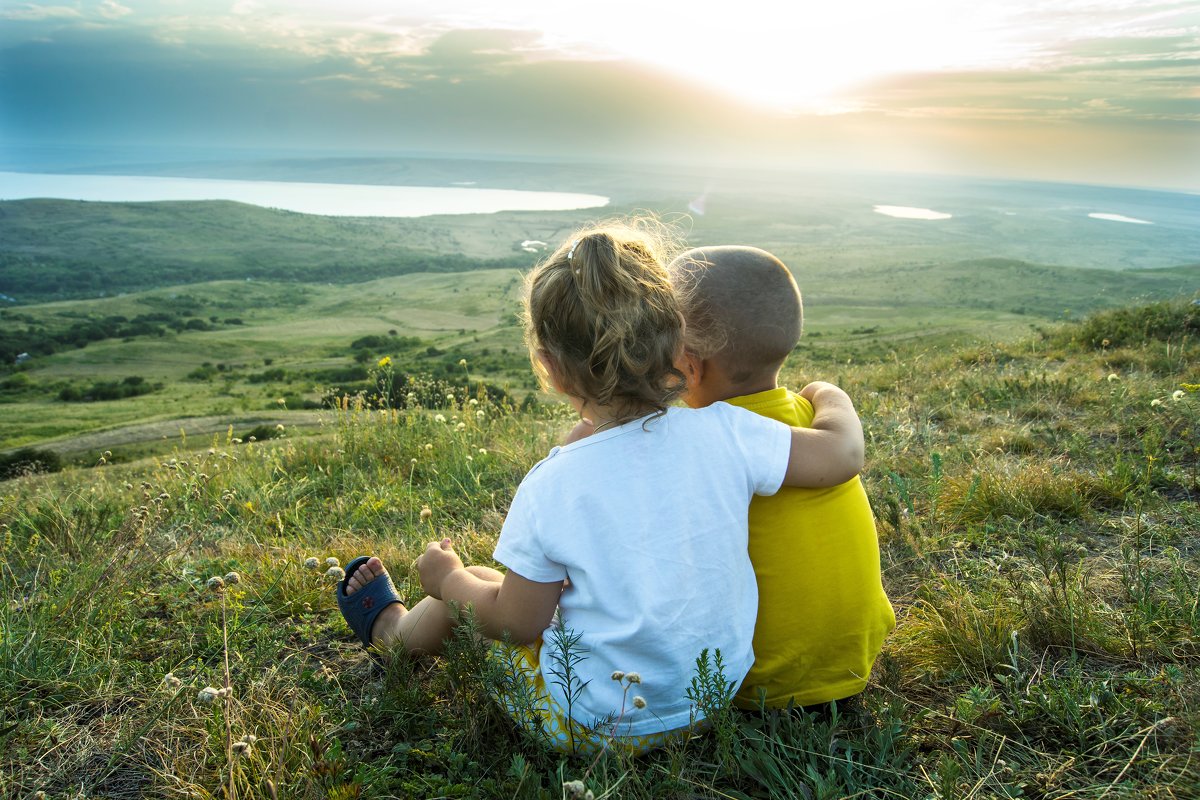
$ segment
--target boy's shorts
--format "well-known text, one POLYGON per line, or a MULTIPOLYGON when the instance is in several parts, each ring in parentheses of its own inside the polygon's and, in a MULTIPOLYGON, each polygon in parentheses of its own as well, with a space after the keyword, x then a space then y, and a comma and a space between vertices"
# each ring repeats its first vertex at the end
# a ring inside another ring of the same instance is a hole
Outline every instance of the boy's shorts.
POLYGON ((552 749, 563 754, 594 755, 606 749, 631 755, 640 755, 675 741, 683 741, 704 728, 703 724, 641 735, 615 736, 612 725, 586 726, 570 718, 566 712, 548 692, 539 661, 540 640, 530 646, 493 643, 492 656, 503 671, 501 688, 492 695, 523 731, 546 742, 552 749))

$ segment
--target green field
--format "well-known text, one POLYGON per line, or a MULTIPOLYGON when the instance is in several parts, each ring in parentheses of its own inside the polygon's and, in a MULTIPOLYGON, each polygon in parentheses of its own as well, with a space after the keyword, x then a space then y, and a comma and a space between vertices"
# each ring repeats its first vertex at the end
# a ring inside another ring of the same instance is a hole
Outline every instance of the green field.
MULTIPOLYGON (((855 399, 868 435, 867 487, 880 535, 884 582, 899 619, 862 697, 830 719, 796 712, 732 713, 713 700, 714 732, 645 757, 564 758, 519 732, 489 698, 495 680, 481 646, 464 634, 443 658, 416 662, 394 653, 380 666, 362 651, 338 615, 323 562, 374 551, 386 559, 404 596, 421 596, 413 561, 428 540, 450 535, 468 563, 488 564, 499 526, 519 479, 573 423, 560 404, 520 412, 489 399, 472 374, 454 380, 455 403, 433 409, 318 411, 314 434, 255 443, 227 433, 170 438, 170 454, 0 482, 0 797, 383 798, 560 798, 577 779, 598 798, 855 798, 1121 800, 1200 797, 1200 568, 1197 561, 1200 477, 1200 310, 1185 300, 1113 311, 1020 337, 950 346, 955 324, 926 338, 914 327, 853 334, 866 321, 849 313, 809 343, 785 377, 796 386, 816 373, 838 380, 855 399), (895 350, 887 339, 903 329, 912 333, 911 349, 895 350), (213 592, 206 580, 233 572, 239 580, 213 592), (230 687, 230 696, 205 703, 204 687, 230 687)), ((995 319, 995 332, 1015 336, 1022 317, 995 319)))

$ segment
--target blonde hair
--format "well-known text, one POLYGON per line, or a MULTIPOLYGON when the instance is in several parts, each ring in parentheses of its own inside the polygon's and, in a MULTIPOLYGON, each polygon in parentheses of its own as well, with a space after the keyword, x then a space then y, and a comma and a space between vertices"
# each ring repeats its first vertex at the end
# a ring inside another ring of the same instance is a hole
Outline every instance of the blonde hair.
POLYGON ((624 422, 654 410, 662 414, 684 387, 684 376, 674 365, 683 348, 684 317, 664 264, 673 247, 669 231, 654 219, 628 222, 611 222, 578 232, 529 273, 525 282, 525 334, 535 372, 546 387, 548 377, 537 356, 540 350, 553 359, 560 387, 567 393, 612 409, 615 419, 624 422))

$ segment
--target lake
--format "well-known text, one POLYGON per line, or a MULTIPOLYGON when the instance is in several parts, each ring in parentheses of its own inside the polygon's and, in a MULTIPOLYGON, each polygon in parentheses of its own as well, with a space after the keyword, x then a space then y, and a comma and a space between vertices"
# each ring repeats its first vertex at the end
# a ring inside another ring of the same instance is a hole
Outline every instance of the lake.
POLYGON ((47 198, 110 202, 226 200, 313 215, 367 217, 413 217, 447 214, 471 214, 526 210, 540 211, 586 209, 606 206, 609 198, 592 194, 475 188, 459 185, 450 187, 373 185, 229 180, 136 176, 76 175, 0 172, 0 200, 47 198))

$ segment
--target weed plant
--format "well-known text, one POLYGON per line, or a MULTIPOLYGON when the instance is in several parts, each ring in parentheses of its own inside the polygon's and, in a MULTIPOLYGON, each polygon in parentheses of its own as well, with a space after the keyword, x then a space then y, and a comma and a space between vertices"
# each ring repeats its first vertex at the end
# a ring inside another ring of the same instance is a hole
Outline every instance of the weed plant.
POLYGON ((438 661, 414 661, 396 653, 374 660, 358 646, 337 613, 331 590, 345 562, 359 553, 379 553, 408 599, 421 595, 413 563, 426 541, 450 534, 467 562, 487 564, 514 487, 571 423, 557 407, 517 410, 462 382, 438 409, 374 407, 362 397, 346 397, 325 416, 323 436, 238 442, 232 432, 200 447, 182 443, 172 458, 20 478, 3 483, 0 499, 0 796, 263 798, 451 797, 906 798, 1190 798, 1200 796, 1200 487, 1200 365, 1189 303, 1176 302, 1110 312, 1013 344, 943 351, 900 351, 817 375, 793 364, 792 384, 816 377, 838 381, 855 398, 869 435, 868 490, 878 521, 886 584, 899 619, 863 695, 826 713, 733 711, 717 653, 702 659, 689 692, 713 730, 638 760, 614 750, 597 758, 558 756, 515 727, 490 699, 501 679, 477 638, 464 633, 438 661))

